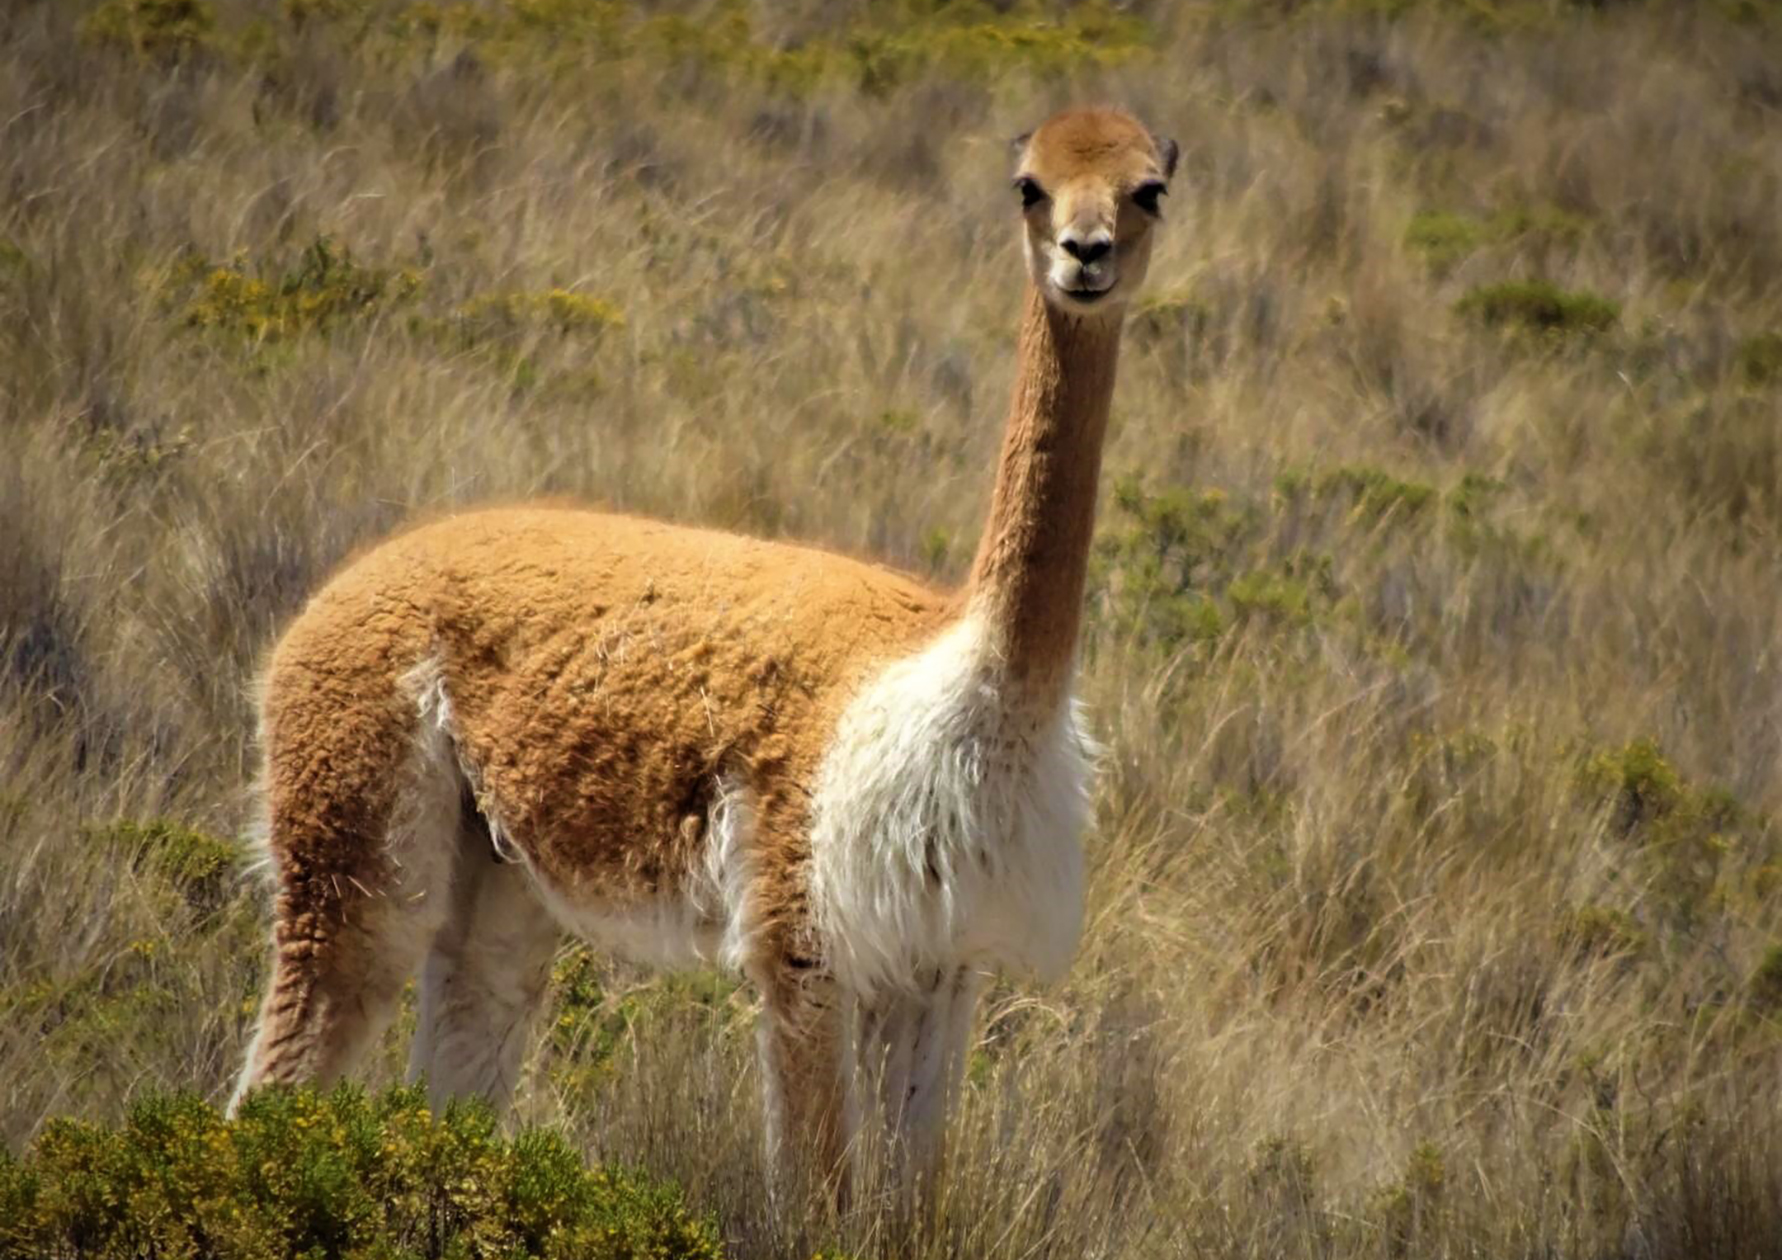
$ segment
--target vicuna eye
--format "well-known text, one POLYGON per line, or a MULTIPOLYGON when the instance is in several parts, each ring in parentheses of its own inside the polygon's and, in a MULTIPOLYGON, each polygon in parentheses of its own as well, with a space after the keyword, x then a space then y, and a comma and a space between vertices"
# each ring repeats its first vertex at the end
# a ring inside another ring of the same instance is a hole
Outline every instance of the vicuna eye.
POLYGON ((1167 193, 1167 185, 1160 181, 1147 181, 1134 189, 1131 195, 1135 204, 1147 214, 1156 215, 1160 213, 1159 198, 1167 193))
POLYGON ((1045 200, 1047 195, 1045 191, 1036 181, 1029 177, 1022 176, 1016 178, 1013 182, 1013 186, 1021 195, 1024 208, 1031 208, 1045 200))

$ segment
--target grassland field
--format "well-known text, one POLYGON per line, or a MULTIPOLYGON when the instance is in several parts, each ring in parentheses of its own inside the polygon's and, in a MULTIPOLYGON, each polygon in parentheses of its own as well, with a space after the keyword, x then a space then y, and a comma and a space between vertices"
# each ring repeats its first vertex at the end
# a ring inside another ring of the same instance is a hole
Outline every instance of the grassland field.
MULTIPOLYGON (((1534 1257, 1664 1260, 1782 1256, 1782 6, 1757 1, 1207 0, 1180 3, 744 0, 7 0, 0 4, 0 1147, 22 1156, 57 1116, 110 1125, 150 1094, 227 1096, 264 982, 267 892, 239 860, 252 809, 254 671, 279 629, 344 557, 411 518, 547 495, 839 548, 949 583, 962 578, 987 501, 1022 285, 1006 140, 1067 101, 1118 101, 1183 147, 1147 292, 1131 312, 1107 460, 1081 685, 1103 752, 1085 946, 1064 984, 991 989, 933 1231, 912 1237, 872 1198, 847 1216, 766 1195, 748 991, 713 973, 655 977, 566 945, 518 1108, 582 1156, 676 1183, 734 1257, 1534 1257)), ((375 1055, 373 1085, 401 1078, 401 1027, 375 1055)))

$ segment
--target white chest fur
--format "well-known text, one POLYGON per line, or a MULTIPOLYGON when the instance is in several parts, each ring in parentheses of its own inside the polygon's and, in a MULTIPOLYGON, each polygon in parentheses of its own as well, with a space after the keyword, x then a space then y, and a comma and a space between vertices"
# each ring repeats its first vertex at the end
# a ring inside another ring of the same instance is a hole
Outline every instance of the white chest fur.
POLYGON ((846 709, 819 776, 812 819, 812 897, 838 979, 859 993, 912 986, 938 968, 975 962, 1051 978, 1063 973, 1076 946, 1082 922, 1083 866, 1080 839, 1088 815, 1093 749, 1080 730, 1074 703, 1042 718, 1010 705, 980 627, 968 618, 917 655, 888 666, 846 709))

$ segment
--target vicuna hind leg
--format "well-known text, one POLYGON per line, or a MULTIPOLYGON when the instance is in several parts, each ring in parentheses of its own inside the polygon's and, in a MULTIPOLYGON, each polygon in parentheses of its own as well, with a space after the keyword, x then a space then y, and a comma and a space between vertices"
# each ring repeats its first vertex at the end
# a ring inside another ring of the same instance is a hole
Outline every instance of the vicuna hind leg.
POLYGON ((418 1024, 409 1064, 410 1081, 425 1077, 434 1107, 454 1097, 481 1096, 503 1111, 516 1085, 531 1025, 547 988, 551 961, 562 934, 539 900, 523 865, 498 860, 486 827, 468 811, 460 838, 450 914, 433 942, 422 971, 418 1024))
POLYGON ((862 1012, 859 1053, 866 1077, 875 1079, 882 1118, 886 1129, 894 1185, 905 1200, 931 1199, 941 1166, 947 1119, 959 1092, 981 980, 975 971, 962 967, 936 971, 917 991, 883 995, 862 1012))
POLYGON ((459 806, 459 781, 439 750, 421 748, 379 760, 376 747, 405 748, 406 740, 348 742, 357 732, 343 723, 333 748, 319 741, 294 755, 331 770, 327 789, 308 790, 320 777, 273 763, 269 847, 276 875, 273 975, 263 1003, 259 1025, 230 1108, 252 1087, 265 1083, 329 1082, 350 1071, 396 1012, 402 987, 445 922, 459 806))
POLYGON ((800 961, 752 976, 765 999, 758 1036, 762 1065, 769 1159, 779 1189, 796 1193, 795 1187, 810 1180, 827 1187, 839 1206, 846 1206, 851 1192, 850 1166, 854 1113, 849 1096, 853 1064, 844 1019, 851 1008, 831 978, 800 961))

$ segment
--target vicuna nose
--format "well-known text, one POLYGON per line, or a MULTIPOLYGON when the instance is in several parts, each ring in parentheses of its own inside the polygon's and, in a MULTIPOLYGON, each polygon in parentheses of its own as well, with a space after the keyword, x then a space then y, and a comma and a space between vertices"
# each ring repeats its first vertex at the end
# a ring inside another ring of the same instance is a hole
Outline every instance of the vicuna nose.
POLYGON ((1097 232, 1085 237, 1080 237, 1073 233, 1067 233, 1060 236, 1060 246, 1080 263, 1086 265, 1092 263, 1108 254, 1113 246, 1111 236, 1105 232, 1097 232))

